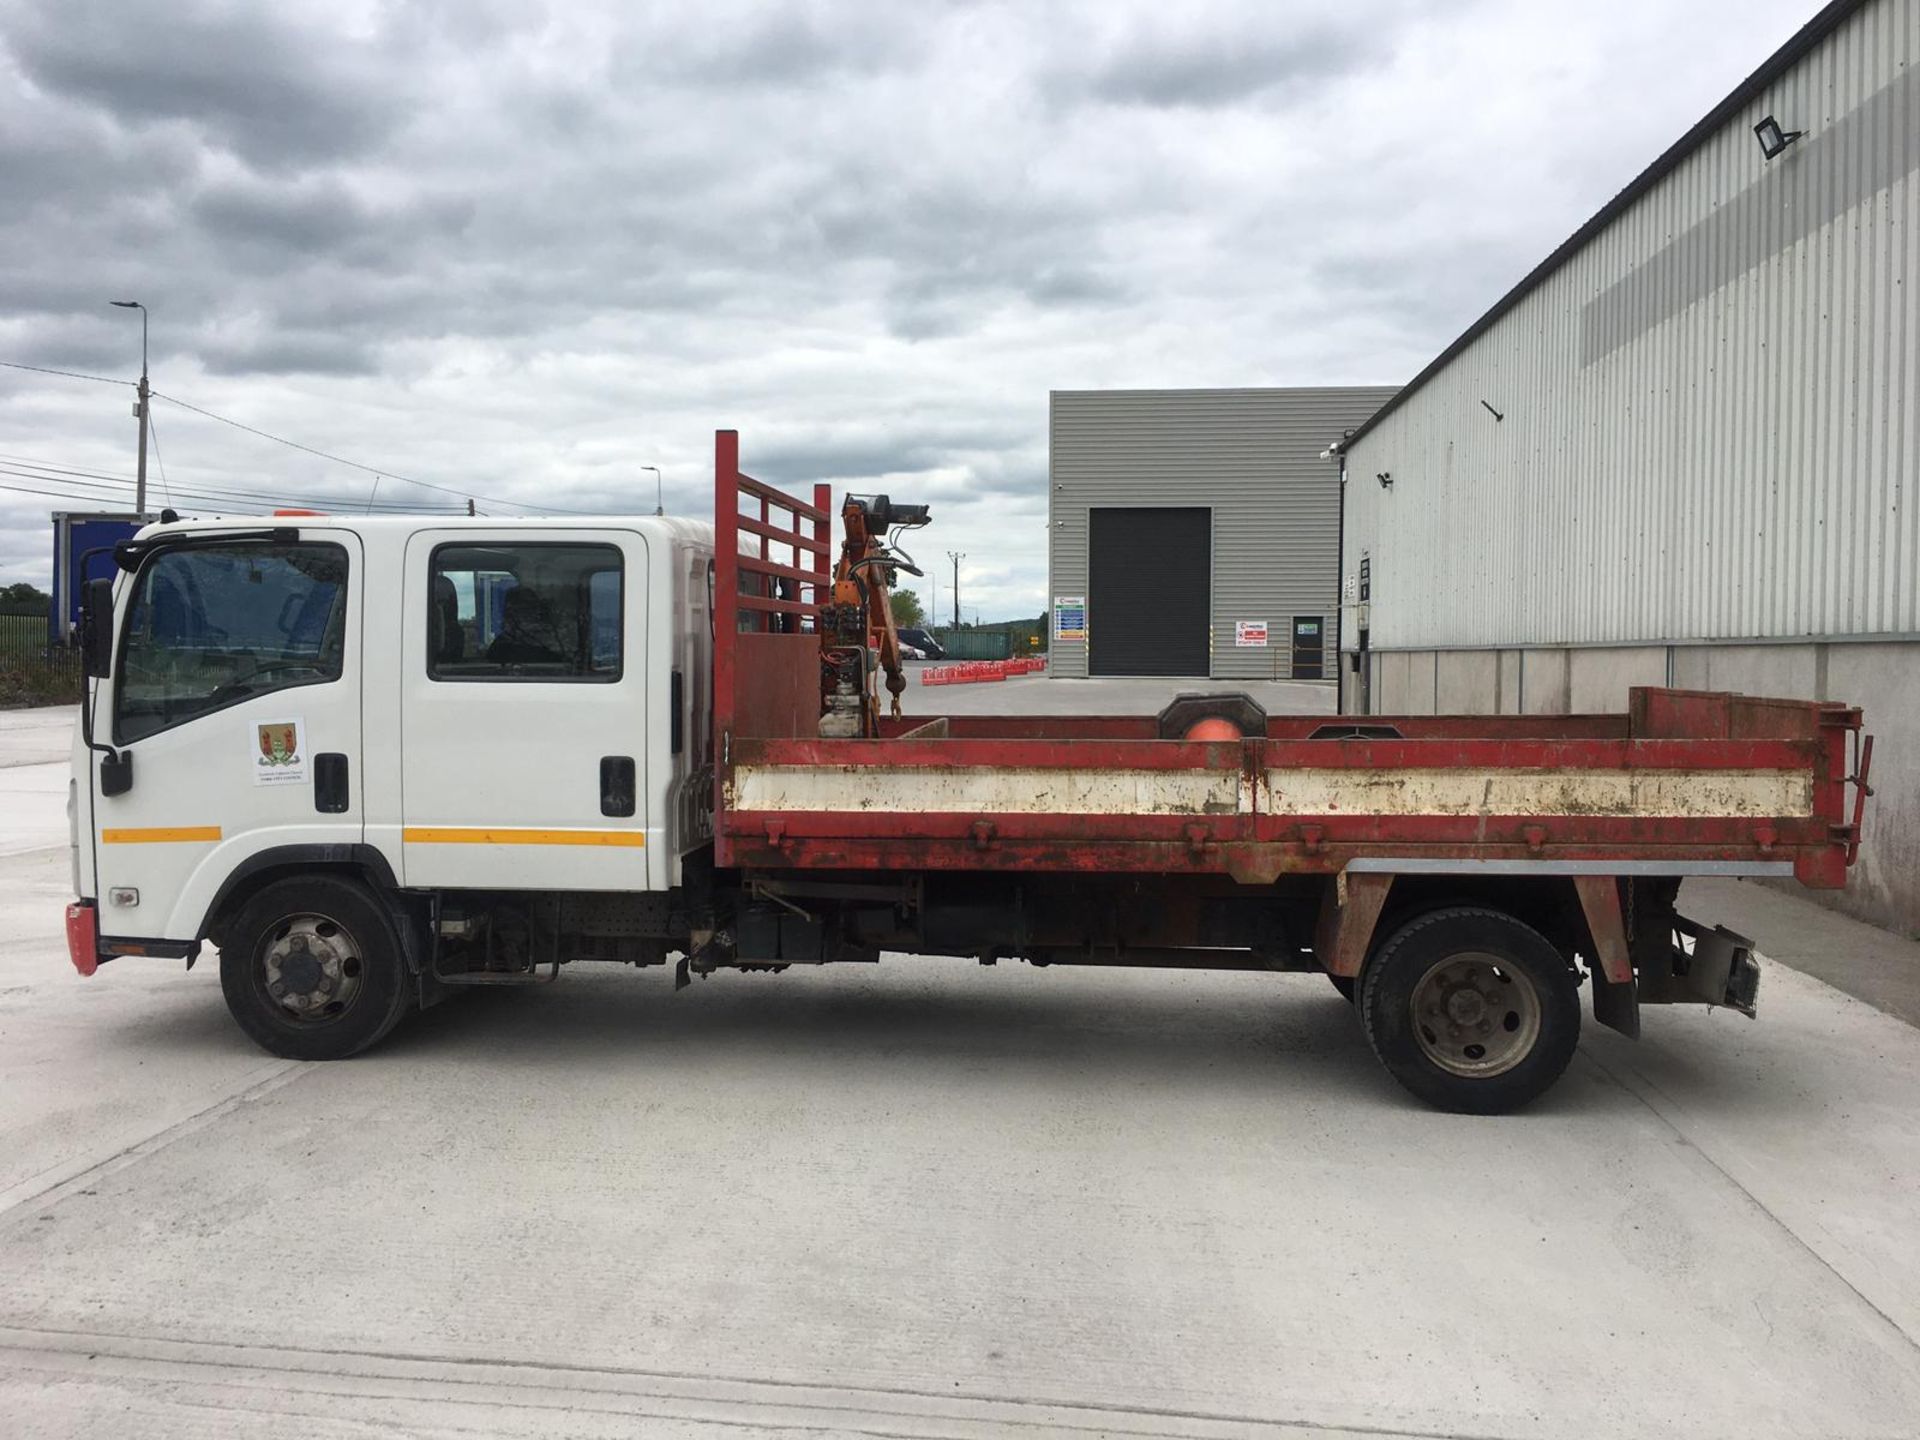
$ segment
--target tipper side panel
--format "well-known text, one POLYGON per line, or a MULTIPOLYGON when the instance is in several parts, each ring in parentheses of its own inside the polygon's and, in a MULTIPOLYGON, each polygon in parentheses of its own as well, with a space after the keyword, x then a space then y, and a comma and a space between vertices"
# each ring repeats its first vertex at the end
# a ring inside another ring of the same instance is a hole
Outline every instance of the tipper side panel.
POLYGON ((722 866, 880 871, 1018 869, 1172 875, 1223 874, 1256 885, 1287 875, 1374 869, 1606 875, 1709 873, 1796 876, 1807 885, 1839 887, 1856 847, 1865 765, 1860 712, 1841 705, 1635 688, 1625 714, 1509 717, 1270 717, 1263 732, 1234 739, 1162 739, 1152 717, 954 716, 915 714, 882 722, 880 739, 820 739, 818 616, 829 578, 831 497, 820 486, 811 505, 739 473, 737 436, 722 431, 717 446, 716 827, 722 866))

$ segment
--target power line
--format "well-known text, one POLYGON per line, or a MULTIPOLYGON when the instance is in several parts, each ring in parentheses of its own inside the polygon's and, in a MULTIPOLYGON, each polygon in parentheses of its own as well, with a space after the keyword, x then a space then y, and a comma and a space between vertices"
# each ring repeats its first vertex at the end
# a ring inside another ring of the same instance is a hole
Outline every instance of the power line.
MULTIPOLYGON (((432 490, 465 498, 469 492, 415 479, 386 467, 378 468, 360 463, 251 426, 155 390, 154 396, 221 423, 293 449, 379 477, 383 476, 432 490)), ((518 507, 563 514, 594 515, 603 512, 575 510, 477 495, 473 498, 512 509, 518 507)))
POLYGON ((66 370, 6 361, 0 361, 0 367, 109 384, 132 386, 134 382, 113 378, 66 370))
MULTIPOLYGON (((408 479, 395 472, 380 471, 360 463, 242 423, 167 394, 154 390, 153 395, 188 410, 240 430, 326 460, 377 475, 384 473, 395 473, 395 478, 408 479)), ((409 481, 416 484, 423 484, 427 482, 409 481)))
MULTIPOLYGON (((124 490, 114 491, 103 485, 80 481, 64 481, 0 470, 0 491, 42 496, 89 506, 116 504, 123 510, 133 498, 124 490), (38 483, 11 483, 20 480, 38 483)), ((289 505, 351 505, 356 503, 345 497, 277 497, 265 502, 200 495, 197 491, 176 492, 177 501, 191 508, 204 507, 232 514, 260 514, 271 508, 289 505)), ((424 515, 457 515, 465 512, 453 507, 430 509, 396 507, 380 513, 424 515)))
MULTIPOLYGON (((412 478, 387 467, 374 467, 244 423, 171 395, 150 389, 149 395, 207 418, 261 438, 374 476, 377 481, 382 476, 465 500, 469 491, 412 478)), ((605 510, 584 510, 483 496, 471 497, 508 511, 519 510, 568 515, 595 516, 605 514, 605 510)), ((1 360, 0 367, 117 385, 132 385, 128 381, 73 371, 1 360)), ((148 414, 149 436, 153 432, 148 414)))
POLYGON ((10 463, 53 472, 57 474, 126 483, 132 483, 131 478, 126 476, 76 468, 58 466, 30 457, 0 452, 0 463, 10 463))
POLYGON ((100 498, 92 495, 78 494, 69 491, 39 488, 10 484, 0 481, 0 490, 23 494, 40 495, 68 501, 78 501, 94 504, 102 503, 100 498))
MULTIPOLYGON (((169 498, 227 508, 238 506, 268 509, 292 505, 363 508, 352 496, 267 494, 207 485, 194 485, 173 493, 169 498)), ((133 481, 103 476, 96 480, 70 478, 69 474, 44 467, 20 467, 0 464, 0 475, 45 486, 65 487, 58 490, 34 491, 98 503, 105 499, 124 501, 126 488, 133 485, 133 481)), ((460 509, 450 506, 430 507, 394 502, 378 507, 382 514, 459 514, 460 509)))

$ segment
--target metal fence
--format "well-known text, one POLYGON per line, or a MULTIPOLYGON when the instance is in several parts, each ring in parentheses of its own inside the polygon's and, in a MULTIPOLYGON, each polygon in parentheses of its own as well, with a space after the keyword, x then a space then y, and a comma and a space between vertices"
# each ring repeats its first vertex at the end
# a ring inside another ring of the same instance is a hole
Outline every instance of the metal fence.
POLYGON ((0 608, 0 666, 16 667, 31 662, 45 662, 48 657, 48 618, 45 609, 40 607, 30 608, 0 608))
POLYGON ((65 647, 48 645, 48 617, 44 608, 35 607, 24 614, 15 609, 0 609, 0 708, 73 703, 79 699, 84 687, 78 654, 65 647))
POLYGON ((942 629, 931 632, 949 660, 998 660, 1007 658, 1013 653, 1012 638, 1008 631, 1000 629, 942 629))

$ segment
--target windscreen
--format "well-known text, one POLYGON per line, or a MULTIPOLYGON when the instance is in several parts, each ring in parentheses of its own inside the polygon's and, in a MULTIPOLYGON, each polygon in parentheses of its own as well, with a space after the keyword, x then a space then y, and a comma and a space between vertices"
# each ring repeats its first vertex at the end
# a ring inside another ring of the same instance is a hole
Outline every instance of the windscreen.
POLYGON ((249 542, 168 548, 154 553, 136 575, 117 668, 115 733, 119 743, 130 743, 259 694, 340 678, 344 647, 348 561, 345 549, 335 544, 249 542))

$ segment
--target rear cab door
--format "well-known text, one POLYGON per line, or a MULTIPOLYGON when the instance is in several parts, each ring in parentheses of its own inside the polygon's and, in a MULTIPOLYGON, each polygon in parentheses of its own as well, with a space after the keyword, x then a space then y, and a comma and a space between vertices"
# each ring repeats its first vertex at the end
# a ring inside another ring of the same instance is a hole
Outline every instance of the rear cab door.
POLYGON ((405 552, 401 683, 401 854, 405 885, 433 889, 642 890, 648 887, 647 829, 662 819, 647 813, 646 745, 648 552, 639 532, 614 528, 468 526, 413 534, 405 552))
POLYGON ((193 941, 222 885, 269 849, 359 844, 362 838, 361 638, 364 586, 361 541, 349 530, 312 527, 231 539, 209 531, 152 548, 119 593, 120 624, 111 676, 95 694, 94 735, 132 757, 132 785, 121 795, 102 793, 98 754, 89 757, 101 936, 193 941))

